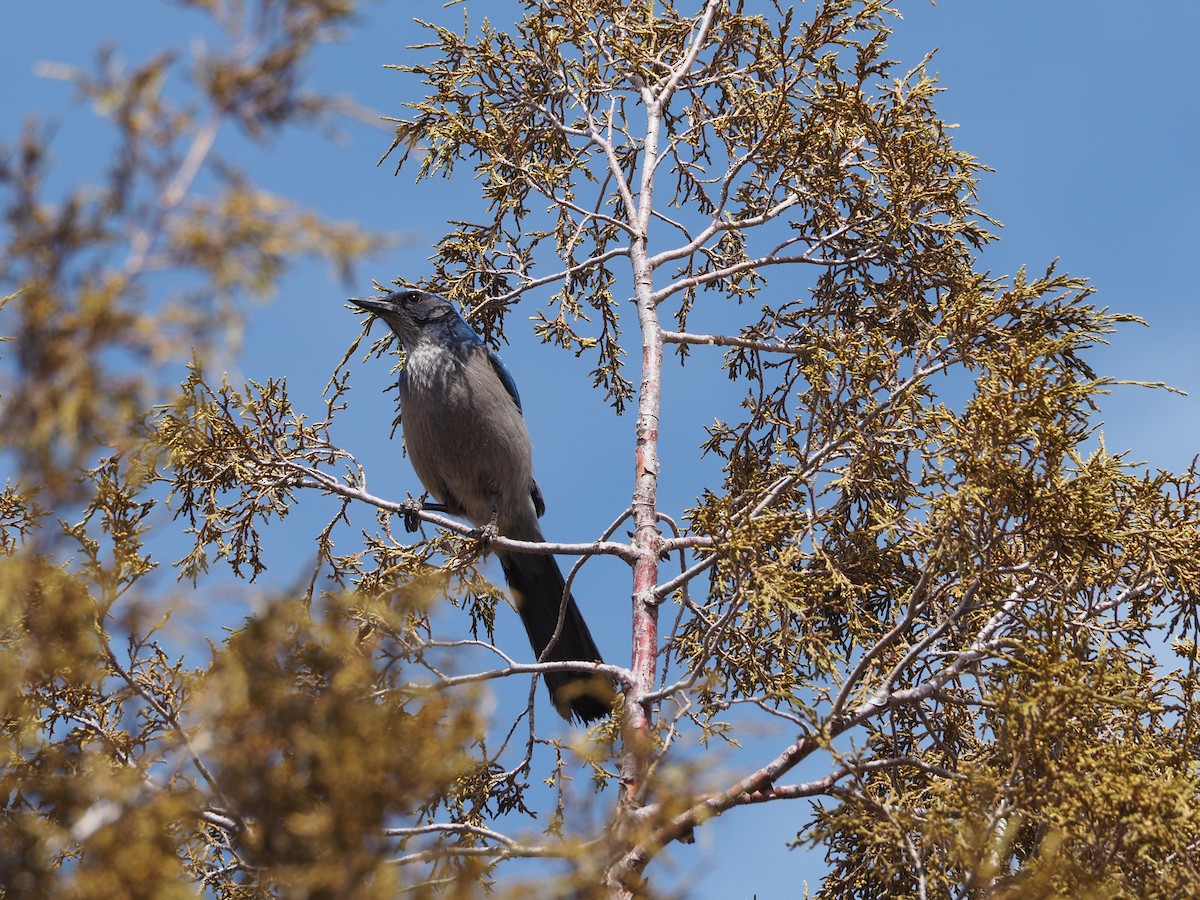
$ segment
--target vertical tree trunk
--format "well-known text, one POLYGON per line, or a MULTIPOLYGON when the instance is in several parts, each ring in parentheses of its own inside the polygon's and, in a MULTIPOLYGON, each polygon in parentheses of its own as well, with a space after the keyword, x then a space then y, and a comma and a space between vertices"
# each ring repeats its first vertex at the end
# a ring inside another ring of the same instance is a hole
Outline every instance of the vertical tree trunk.
MULTIPOLYGON (((649 263, 648 243, 654 171, 657 163, 661 108, 649 88, 641 88, 646 105, 646 136, 641 163, 641 176, 636 209, 629 210, 637 231, 631 245, 637 310, 642 339, 642 365, 637 418, 633 502, 635 560, 632 581, 632 685, 627 688, 623 729, 624 744, 621 758, 622 808, 618 830, 635 840, 631 825, 645 802, 646 773, 650 764, 653 742, 650 733, 652 710, 644 698, 654 690, 657 675, 658 605, 654 590, 658 582, 662 536, 658 526, 657 493, 659 469, 658 448, 663 360, 663 339, 653 295, 653 272, 649 263)), ((610 871, 609 890, 614 897, 632 896, 620 873, 610 871)))

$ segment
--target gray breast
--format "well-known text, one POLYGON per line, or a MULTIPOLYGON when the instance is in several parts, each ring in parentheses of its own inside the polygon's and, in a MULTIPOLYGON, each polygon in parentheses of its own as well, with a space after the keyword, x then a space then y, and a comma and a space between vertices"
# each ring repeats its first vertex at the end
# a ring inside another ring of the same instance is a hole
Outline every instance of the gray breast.
POLYGON ((501 532, 506 531, 505 520, 526 517, 532 476, 530 441, 522 415, 492 368, 483 347, 477 347, 462 355, 448 353, 437 348, 425 353, 419 348, 408 355, 401 385, 402 419, 406 443, 413 466, 426 489, 438 500, 479 526, 489 522, 494 504, 499 511, 501 532))

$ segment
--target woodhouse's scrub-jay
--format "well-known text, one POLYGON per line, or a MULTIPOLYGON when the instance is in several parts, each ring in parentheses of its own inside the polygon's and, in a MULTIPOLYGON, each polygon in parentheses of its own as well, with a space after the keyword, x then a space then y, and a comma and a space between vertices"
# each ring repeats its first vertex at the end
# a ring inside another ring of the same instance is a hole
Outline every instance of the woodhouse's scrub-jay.
MULTIPOLYGON (((545 511, 541 492, 533 478, 531 446, 515 384, 496 353, 490 350, 445 298, 422 290, 403 290, 369 298, 351 298, 350 302, 380 317, 395 333, 406 353, 399 384, 401 417, 409 457, 421 483, 448 513, 462 516, 479 528, 494 526, 499 535, 524 541, 543 542, 537 518, 545 511)), ((564 578, 554 557, 501 550, 496 552, 536 656, 546 662, 601 662, 601 656, 573 597, 566 595, 563 631, 551 647, 566 592, 564 578)), ((543 675, 557 711, 569 720, 574 716, 586 723, 608 715, 614 693, 610 679, 596 673, 557 671, 543 675)))

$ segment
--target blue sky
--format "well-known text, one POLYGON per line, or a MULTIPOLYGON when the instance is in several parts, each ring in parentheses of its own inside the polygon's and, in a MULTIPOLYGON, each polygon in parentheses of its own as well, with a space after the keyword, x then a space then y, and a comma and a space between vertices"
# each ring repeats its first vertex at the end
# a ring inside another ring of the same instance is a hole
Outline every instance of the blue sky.
MULTIPOLYGON (((980 184, 981 208, 1005 225, 980 264, 999 276, 1026 264, 1035 273, 1059 257, 1061 270, 1091 278, 1099 304, 1144 317, 1151 327, 1126 326, 1091 357, 1096 370, 1116 377, 1167 382, 1190 395, 1122 387, 1102 404, 1106 446, 1155 467, 1182 469, 1200 449, 1200 339, 1194 269, 1200 258, 1200 188, 1191 166, 1198 161, 1200 105, 1192 82, 1200 4, 1022 0, 903 2, 889 54, 910 66, 937 47, 932 65, 945 91, 937 105, 946 121, 958 124, 955 143, 997 171, 980 184)), ((263 151, 224 133, 217 147, 269 188, 331 215, 404 234, 409 241, 361 267, 350 291, 323 266, 304 263, 287 278, 273 302, 253 308, 232 376, 261 379, 284 375, 297 406, 318 413, 325 380, 359 329, 359 320, 342 307, 344 296, 369 292, 371 279, 422 278, 432 270, 427 258, 448 217, 477 208, 479 185, 467 175, 413 185, 411 174, 374 164, 390 140, 387 129, 347 122, 342 142, 289 132, 263 151)), ((106 4, 62 1, 11 5, 0 40, 0 141, 11 142, 29 112, 58 123, 52 148, 58 187, 98 178, 106 133, 89 110, 72 106, 69 85, 34 76, 39 60, 85 64, 101 42, 110 41, 132 62, 169 43, 184 49, 197 37, 199 17, 166 3, 106 4)), ((632 484, 633 415, 617 417, 590 386, 589 364, 538 344, 524 323, 525 306, 509 319, 504 357, 520 388, 535 445, 536 470, 549 507, 543 528, 551 539, 591 540, 627 503, 632 484)), ((689 897, 796 897, 802 878, 815 885, 824 869, 820 853, 787 850, 805 810, 779 803, 735 812, 700 830, 696 847, 676 849, 667 862, 689 897)), ((394 115, 421 90, 416 79, 382 67, 413 58, 405 47, 420 38, 411 18, 460 24, 463 8, 410 0, 367 6, 343 43, 320 49, 310 70, 314 86, 348 96, 377 113, 394 115)), ((677 516, 713 476, 715 464, 694 459, 715 407, 731 400, 716 354, 695 353, 685 369, 670 365, 664 382, 663 510, 677 516)), ((366 465, 373 493, 398 499, 419 486, 388 435, 393 412, 388 365, 374 360, 356 365, 350 402, 333 434, 366 465)), ((584 568, 576 592, 607 657, 628 660, 628 578, 619 563, 601 560, 584 568)), ((312 555, 303 542, 332 507, 313 496, 275 537, 277 587, 292 585, 297 562, 312 555)), ((497 641, 524 648, 515 616, 501 622, 497 641)), ((507 5, 470 2, 472 22, 487 14, 499 25, 507 5)), ((743 764, 762 764, 776 742, 751 746, 743 764)))

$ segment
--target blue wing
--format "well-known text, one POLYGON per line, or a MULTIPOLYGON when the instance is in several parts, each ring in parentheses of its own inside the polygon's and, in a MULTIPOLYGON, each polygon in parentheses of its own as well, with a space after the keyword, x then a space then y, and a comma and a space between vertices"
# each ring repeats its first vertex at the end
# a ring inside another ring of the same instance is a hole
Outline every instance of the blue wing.
POLYGON ((488 357, 493 369, 507 392, 512 398, 519 411, 523 411, 515 382, 496 352, 492 350, 487 350, 488 357))
MULTIPOLYGON (((507 392, 511 396, 519 411, 523 412, 515 382, 503 363, 498 354, 488 349, 488 358, 497 376, 507 392)), ((543 495, 536 481, 532 481, 530 488, 531 497, 535 508, 536 516, 541 517, 545 511, 545 505, 543 495)))

